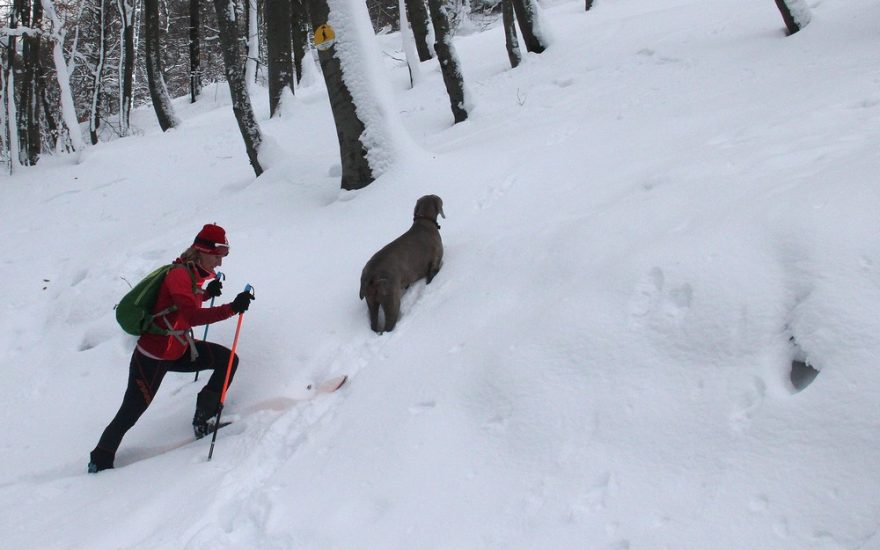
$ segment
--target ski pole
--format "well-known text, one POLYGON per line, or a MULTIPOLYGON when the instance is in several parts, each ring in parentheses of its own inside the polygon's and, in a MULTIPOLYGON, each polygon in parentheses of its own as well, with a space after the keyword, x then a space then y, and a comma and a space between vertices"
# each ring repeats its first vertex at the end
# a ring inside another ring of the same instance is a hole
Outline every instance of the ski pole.
MULTIPOLYGON (((238 316, 237 326, 230 355, 217 413, 211 444, 209 451, 208 460, 210 461, 212 457, 218 431, 220 424, 220 420, 228 387, 231 370, 234 360, 243 319, 244 312, 240 312, 238 316)), ((253 293, 253 288, 249 283, 244 287, 244 292, 253 293)))
MULTIPOLYGON (((221 281, 225 280, 225 274, 218 271, 215 278, 221 281)), ((209 325, 210 324, 206 324, 202 342, 203 341, 206 341, 209 325)), ((212 296, 210 303, 210 307, 213 307, 216 296, 212 296)), ((194 381, 198 381, 199 375, 199 371, 196 371, 194 381)))

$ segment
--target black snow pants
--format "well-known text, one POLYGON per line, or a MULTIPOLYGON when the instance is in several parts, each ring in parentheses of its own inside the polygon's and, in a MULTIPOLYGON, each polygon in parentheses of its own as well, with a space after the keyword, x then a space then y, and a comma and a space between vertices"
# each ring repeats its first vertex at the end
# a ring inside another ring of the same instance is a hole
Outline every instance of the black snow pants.
MULTIPOLYGON (((199 394, 197 401, 198 407, 212 409, 215 413, 218 408, 231 350, 218 344, 196 340, 195 345, 199 356, 191 362, 189 350, 176 360, 159 360, 148 357, 135 348, 130 363, 128 382, 121 406, 113 419, 105 429, 96 447, 91 454, 92 461, 102 469, 112 467, 116 452, 125 434, 137 421, 146 410, 155 396, 166 372, 194 372, 204 370, 213 370, 206 384, 199 394)), ((230 377, 230 384, 238 364, 237 355, 233 361, 230 377)))

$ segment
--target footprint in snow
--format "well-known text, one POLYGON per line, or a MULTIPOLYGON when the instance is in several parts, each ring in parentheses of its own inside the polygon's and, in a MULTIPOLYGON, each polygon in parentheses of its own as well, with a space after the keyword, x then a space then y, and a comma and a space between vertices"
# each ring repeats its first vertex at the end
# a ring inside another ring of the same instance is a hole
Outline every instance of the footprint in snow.
POLYGON ((422 414, 435 408, 436 406, 436 402, 432 400, 433 401, 427 401, 421 402, 409 407, 409 413, 414 416, 422 414))
POLYGON ((654 267, 639 280, 636 285, 629 302, 629 311, 632 322, 638 326, 647 318, 656 318, 662 321, 669 321, 678 322, 688 313, 693 300, 693 287, 687 283, 667 288, 666 277, 662 269, 658 267, 654 267))
POLYGON ((753 379, 753 388, 743 393, 740 397, 734 411, 730 414, 729 423, 732 430, 736 432, 742 432, 749 426, 755 416, 762 406, 766 395, 766 384, 759 378, 753 379))

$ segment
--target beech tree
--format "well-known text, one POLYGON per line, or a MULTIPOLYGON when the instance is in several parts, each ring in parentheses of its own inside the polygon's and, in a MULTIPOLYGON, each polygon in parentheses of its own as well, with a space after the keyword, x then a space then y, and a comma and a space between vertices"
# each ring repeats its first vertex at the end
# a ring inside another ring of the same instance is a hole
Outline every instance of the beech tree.
POLYGON ((811 19, 811 12, 805 0, 776 0, 776 4, 781 13, 789 35, 793 34, 799 31, 809 23, 811 19))
POLYGON ((447 12, 447 5, 441 0, 427 0, 435 33, 436 42, 434 47, 440 66, 444 82, 450 101, 455 123, 464 121, 468 118, 466 95, 460 64, 452 39, 447 12))
POLYGON ((511 0, 501 0, 502 8, 502 14, 503 26, 505 33, 506 47, 512 68, 516 68, 520 63, 522 58, 516 33, 515 18, 512 2, 511 0))
POLYGON ((120 17, 120 30, 121 34, 119 64, 118 68, 119 78, 118 94, 119 98, 119 116, 120 134, 124 136, 129 134, 130 128, 130 115, 133 99, 133 80, 135 60, 134 28, 133 24, 134 6, 127 0, 116 0, 117 9, 120 17))
POLYGON ((416 82, 420 80, 420 75, 419 60, 417 50, 413 36, 409 29, 404 0, 399 0, 399 10, 400 32, 404 52, 409 72, 411 86, 415 86, 416 82))
POLYGON ((58 15, 52 0, 41 0, 44 12, 50 23, 50 34, 53 47, 52 49, 57 81, 59 88, 59 101, 61 105, 61 117, 68 132, 70 145, 74 152, 79 153, 84 149, 84 143, 76 115, 76 107, 70 83, 70 72, 67 61, 64 56, 63 47, 66 32, 63 24, 58 15))
POLYGON ((190 65, 190 94, 192 103, 196 103, 201 91, 200 45, 200 0, 190 0, 189 7, 189 43, 190 65))
POLYGON ((219 37, 223 54, 226 76, 232 100, 232 108, 245 144, 246 151, 251 164, 257 177, 261 175, 263 171, 258 159, 259 150, 262 143, 262 135, 254 114, 248 91, 248 85, 245 79, 245 69, 242 65, 243 55, 241 51, 233 0, 214 0, 215 8, 219 30, 219 37))
POLYGON ((323 75, 328 91, 339 143, 342 172, 341 187, 347 190, 364 188, 389 169, 412 147, 398 114, 398 110, 391 100, 393 96, 384 68, 367 7, 364 3, 347 0, 309 0, 309 11, 314 29, 315 43, 323 75))
POLYGON ((293 69, 291 55, 292 34, 291 25, 291 0, 266 0, 267 40, 269 101, 270 105, 270 117, 275 116, 285 87, 293 91, 293 69))
POLYGON ((172 107, 171 98, 168 92, 162 70, 159 18, 159 0, 144 0, 146 56, 146 65, 150 95, 161 129, 165 131, 179 124, 172 107))
POLYGON ((342 170, 341 187, 347 190, 359 189, 365 187, 375 179, 367 158, 367 152, 361 140, 366 125, 359 117, 338 56, 335 41, 335 32, 329 25, 330 8, 326 0, 309 0, 307 4, 310 18, 315 35, 315 42, 322 71, 327 87, 339 144, 342 170))
POLYGON ((4 61, 3 96, 3 108, 5 149, 8 153, 9 169, 10 174, 14 172, 21 166, 18 121, 15 93, 15 68, 17 40, 15 31, 18 27, 18 9, 13 9, 10 13, 10 20, 9 27, 11 31, 5 35, 6 55, 4 61))
POLYGON ((257 0, 243 0, 246 2, 247 54, 245 66, 245 77, 246 85, 249 86, 255 83, 257 79, 257 72, 260 59, 260 47, 257 0))
POLYGON ((42 6, 38 0, 34 1, 32 6, 30 1, 18 0, 19 16, 23 26, 32 30, 22 37, 22 53, 23 71, 22 94, 21 102, 24 108, 19 111, 22 143, 25 155, 23 160, 29 165, 36 165, 42 152, 41 111, 42 79, 41 60, 41 44, 42 40, 38 30, 42 24, 42 6))
POLYGON ((294 62, 294 76, 296 84, 300 83, 303 77, 303 63, 309 50, 309 19, 305 0, 291 0, 291 26, 292 46, 294 62))
POLYGON ((424 0, 404 0, 406 8, 406 16, 410 23, 420 61, 426 61, 434 57, 429 46, 430 42, 429 38, 430 34, 430 20, 424 0))
POLYGON ((519 26, 522 38, 528 52, 538 53, 542 53, 548 45, 546 40, 542 31, 540 13, 536 0, 512 0, 514 10, 519 26))
POLYGON ((103 77, 106 55, 107 33, 107 28, 105 0, 100 0, 98 9, 99 41, 97 48, 97 61, 93 71, 93 82, 92 99, 89 117, 89 131, 92 145, 99 143, 98 129, 100 122, 100 116, 101 102, 103 87, 103 77))

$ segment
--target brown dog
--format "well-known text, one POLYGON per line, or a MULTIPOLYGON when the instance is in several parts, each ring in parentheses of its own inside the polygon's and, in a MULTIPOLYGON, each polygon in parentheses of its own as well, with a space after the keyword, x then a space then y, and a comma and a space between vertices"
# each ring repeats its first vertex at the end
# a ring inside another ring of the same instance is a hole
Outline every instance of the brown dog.
POLYGON ((398 319, 402 294, 411 284, 424 277, 428 285, 441 268, 443 252, 443 247, 436 216, 445 217, 441 198, 435 195, 427 195, 418 199, 414 211, 414 220, 410 229, 376 253, 366 264, 361 274, 360 299, 366 299, 369 311, 371 329, 376 332, 392 331, 398 319), (379 306, 384 310, 385 321, 383 331, 379 327, 379 306))

